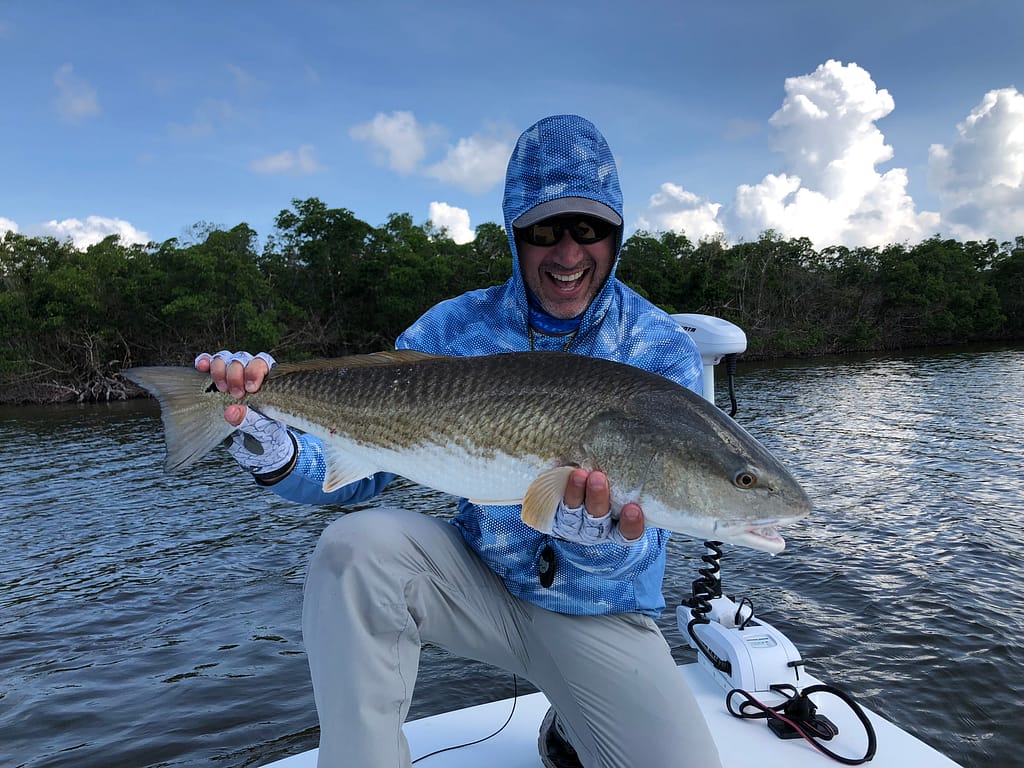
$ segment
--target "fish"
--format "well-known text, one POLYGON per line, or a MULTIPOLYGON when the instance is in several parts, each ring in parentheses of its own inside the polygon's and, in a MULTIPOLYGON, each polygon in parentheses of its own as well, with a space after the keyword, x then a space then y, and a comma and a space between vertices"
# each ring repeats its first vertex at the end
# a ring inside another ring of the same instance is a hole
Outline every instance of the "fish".
POLYGON ((165 471, 176 472, 190 467, 232 434, 235 428, 223 418, 226 405, 240 403, 322 440, 327 470, 322 489, 328 492, 381 471, 482 505, 522 505, 521 522, 548 535, 569 476, 575 467, 604 471, 609 479, 613 519, 629 501, 641 505, 647 525, 687 535, 777 553, 786 547, 777 527, 806 517, 813 507, 803 488, 771 452, 715 405, 670 379, 623 363, 568 353, 532 351, 469 357, 456 357, 403 350, 274 365, 259 390, 237 399, 216 389, 209 374, 185 367, 140 367, 123 370, 124 377, 151 393, 159 401, 166 445, 165 471))

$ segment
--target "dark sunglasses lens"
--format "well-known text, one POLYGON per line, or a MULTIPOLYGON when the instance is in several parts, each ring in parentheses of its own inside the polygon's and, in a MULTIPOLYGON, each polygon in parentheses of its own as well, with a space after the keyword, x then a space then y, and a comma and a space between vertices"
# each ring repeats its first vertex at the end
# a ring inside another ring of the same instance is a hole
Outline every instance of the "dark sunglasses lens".
POLYGON ((532 245, 539 246, 552 246, 559 242, 564 232, 564 227, 560 221, 552 220, 545 220, 527 227, 524 231, 526 241, 532 245))
POLYGON ((567 229, 572 237, 577 243, 586 245, 598 242, 606 238, 614 230, 614 225, 600 219, 588 216, 564 217, 544 220, 518 230, 525 241, 531 245, 545 247, 553 246, 561 240, 567 229))
POLYGON ((570 227, 570 231, 575 241, 581 244, 591 244, 601 241, 609 235, 612 229, 612 225, 602 220, 590 217, 584 217, 573 222, 570 227))

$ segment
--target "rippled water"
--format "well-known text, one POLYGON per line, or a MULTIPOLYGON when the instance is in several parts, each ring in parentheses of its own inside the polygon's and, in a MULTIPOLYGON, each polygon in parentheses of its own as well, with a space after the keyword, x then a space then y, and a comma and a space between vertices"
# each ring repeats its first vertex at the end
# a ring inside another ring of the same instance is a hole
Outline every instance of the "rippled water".
MULTIPOLYGON (((217 456, 181 478, 161 474, 162 441, 152 402, 96 406, 0 409, 0 764, 18 766, 253 766, 316 745, 316 719, 298 624, 304 563, 321 531, 341 510, 293 506, 243 480, 229 459, 217 456)), ((740 366, 740 421, 789 464, 816 502, 814 519, 787 530, 788 550, 779 557, 731 547, 723 561, 726 592, 751 596, 763 617, 787 633, 809 660, 809 670, 842 687, 965 766, 1020 765, 1024 754, 1024 605, 1017 594, 1024 575, 1024 350, 998 350, 855 360, 839 359, 766 367, 740 366)), ((509 675, 427 648, 413 706, 413 717, 511 695, 509 675)), ((665 593, 672 605, 689 589, 701 550, 698 542, 673 540, 665 593)), ((431 514, 449 514, 449 498, 399 482, 375 503, 409 506, 431 514)), ((661 622, 681 661, 691 657, 668 612, 661 622)))

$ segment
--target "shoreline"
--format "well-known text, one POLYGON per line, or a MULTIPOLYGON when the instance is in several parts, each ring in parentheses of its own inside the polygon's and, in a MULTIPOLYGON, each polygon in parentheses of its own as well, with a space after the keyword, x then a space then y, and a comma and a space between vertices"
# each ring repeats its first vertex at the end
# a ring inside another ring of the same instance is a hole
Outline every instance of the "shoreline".
MULTIPOLYGON (((50 376, 47 380, 40 380, 40 374, 26 373, 15 378, 0 377, 0 405, 4 407, 102 403, 129 400, 149 396, 144 390, 122 378, 119 372, 104 376, 94 376, 86 380, 50 376)), ((954 353, 960 351, 992 351, 1024 348, 1024 339, 989 340, 975 344, 938 345, 906 348, 884 348, 843 352, 825 351, 773 355, 766 353, 742 353, 737 357, 740 364, 769 364, 786 361, 841 360, 883 357, 903 357, 940 352, 954 353)))

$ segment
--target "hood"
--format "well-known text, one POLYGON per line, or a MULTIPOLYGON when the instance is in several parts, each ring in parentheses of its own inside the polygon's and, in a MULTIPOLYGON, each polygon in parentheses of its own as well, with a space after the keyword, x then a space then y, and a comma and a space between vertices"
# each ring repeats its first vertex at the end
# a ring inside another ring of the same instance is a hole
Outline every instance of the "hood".
MULTIPOLYGON (((604 137, 590 121, 575 115, 558 115, 544 118, 523 132, 513 150, 507 169, 503 203, 504 222, 513 255, 512 265, 517 304, 526 318, 528 304, 517 253, 512 222, 538 205, 563 198, 581 198, 611 209, 622 220, 622 198, 615 161, 604 137)), ((581 319, 580 330, 585 331, 604 315, 608 307, 618 262, 622 230, 620 226, 611 272, 607 281, 581 319)))

